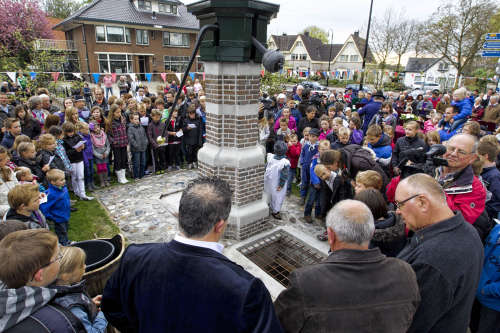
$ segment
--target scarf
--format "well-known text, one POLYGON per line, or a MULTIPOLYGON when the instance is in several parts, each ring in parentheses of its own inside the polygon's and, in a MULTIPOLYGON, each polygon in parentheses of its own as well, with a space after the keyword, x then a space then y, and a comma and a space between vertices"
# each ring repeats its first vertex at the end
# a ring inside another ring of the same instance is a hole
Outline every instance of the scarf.
POLYGON ((97 135, 93 133, 90 135, 92 143, 96 148, 101 148, 105 146, 106 141, 107 137, 104 131, 99 132, 102 134, 98 135, 97 135))

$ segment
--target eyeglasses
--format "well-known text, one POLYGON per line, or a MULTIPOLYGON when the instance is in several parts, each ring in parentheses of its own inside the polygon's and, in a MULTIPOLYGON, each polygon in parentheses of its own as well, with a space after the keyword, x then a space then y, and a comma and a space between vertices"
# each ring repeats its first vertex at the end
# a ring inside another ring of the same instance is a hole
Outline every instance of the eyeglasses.
POLYGON ((404 205, 404 204, 413 199, 417 197, 423 195, 421 194, 416 194, 400 202, 395 201, 395 206, 396 210, 401 209, 404 205))
POLYGON ((467 152, 463 150, 456 147, 450 145, 446 145, 446 148, 448 153, 452 153, 456 151, 458 155, 464 156, 472 154, 472 152, 467 152))

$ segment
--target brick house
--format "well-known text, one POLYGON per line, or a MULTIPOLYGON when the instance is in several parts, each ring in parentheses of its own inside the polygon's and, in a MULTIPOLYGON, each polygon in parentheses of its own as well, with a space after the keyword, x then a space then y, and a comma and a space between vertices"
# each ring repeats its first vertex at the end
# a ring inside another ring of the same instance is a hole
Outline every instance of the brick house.
MULTIPOLYGON (((85 6, 55 26, 55 30, 64 31, 67 40, 72 40, 76 45, 81 71, 91 73, 141 73, 184 72, 194 47, 199 29, 199 23, 195 16, 189 13, 183 3, 177 0, 95 0, 90 4, 85 6)), ((195 61, 190 71, 202 71, 202 65, 195 61)))

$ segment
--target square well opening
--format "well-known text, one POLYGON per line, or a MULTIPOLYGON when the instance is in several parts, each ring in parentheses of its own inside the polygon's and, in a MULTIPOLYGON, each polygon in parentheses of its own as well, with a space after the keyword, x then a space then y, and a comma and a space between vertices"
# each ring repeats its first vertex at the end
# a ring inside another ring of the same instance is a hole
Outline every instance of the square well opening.
POLYGON ((246 245, 237 249, 245 256, 281 284, 287 288, 289 284, 288 275, 294 270, 301 267, 318 263, 324 261, 328 256, 308 245, 284 230, 278 230, 270 234, 246 245))

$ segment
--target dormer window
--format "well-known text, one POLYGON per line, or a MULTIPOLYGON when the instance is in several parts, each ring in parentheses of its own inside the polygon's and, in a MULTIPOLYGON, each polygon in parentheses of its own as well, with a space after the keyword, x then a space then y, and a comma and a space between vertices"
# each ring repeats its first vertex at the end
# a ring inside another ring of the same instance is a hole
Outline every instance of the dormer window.
POLYGON ((138 8, 141 10, 151 11, 152 9, 151 1, 142 0, 138 0, 138 8))
POLYGON ((177 6, 173 4, 163 1, 160 0, 158 4, 159 6, 159 11, 160 13, 175 14, 176 16, 177 12, 177 6))

